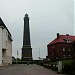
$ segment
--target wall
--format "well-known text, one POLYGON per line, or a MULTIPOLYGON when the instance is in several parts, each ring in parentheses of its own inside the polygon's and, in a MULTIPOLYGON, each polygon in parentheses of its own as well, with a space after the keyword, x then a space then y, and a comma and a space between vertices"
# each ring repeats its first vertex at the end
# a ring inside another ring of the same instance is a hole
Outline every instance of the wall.
POLYGON ((74 57, 74 53, 75 53, 73 50, 72 43, 57 43, 59 44, 49 45, 48 48, 48 56, 52 59, 62 59, 66 58, 69 59, 74 57), (65 51, 63 51, 63 48, 65 48, 65 51), (69 56, 70 53, 71 56, 69 56), (66 57, 63 56, 64 54, 65 56, 66 57), (70 48, 70 52, 69 50, 70 48))
POLYGON ((2 63, 2 28, 0 28, 0 67, 2 63))
POLYGON ((3 32, 3 44, 2 48, 7 49, 7 43, 8 39, 7 34, 8 36, 7 31, 4 27, 3 32))
POLYGON ((13 64, 12 63, 12 42, 8 37, 8 41, 7 48, 8 48, 7 53, 7 63, 13 64))
POLYGON ((71 54, 73 58, 73 53, 75 53, 73 50, 72 43, 62 43, 60 44, 59 45, 59 57, 62 58, 63 58, 64 53, 66 56, 66 58, 70 58, 69 55, 70 54, 71 54), (65 51, 63 51, 63 46, 65 49, 65 51), (70 52, 69 50, 70 48, 70 52))
POLYGON ((8 36, 9 34, 7 30, 6 29, 5 27, 3 30, 3 34, 2 38, 3 36, 2 46, 2 50, 4 53, 4 54, 3 58, 4 56, 3 61, 3 65, 13 64, 12 63, 12 40, 10 40, 10 38, 8 36))
POLYGON ((48 48, 48 56, 52 59, 57 59, 59 51, 59 47, 58 44, 52 44, 54 45, 49 45, 48 48))

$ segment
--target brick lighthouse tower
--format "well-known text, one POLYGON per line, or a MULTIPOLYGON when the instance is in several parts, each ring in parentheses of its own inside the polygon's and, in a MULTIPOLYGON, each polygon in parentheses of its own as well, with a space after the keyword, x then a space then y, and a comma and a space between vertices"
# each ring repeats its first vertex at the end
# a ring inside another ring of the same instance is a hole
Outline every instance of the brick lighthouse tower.
POLYGON ((29 18, 28 14, 25 14, 24 19, 24 28, 23 37, 23 41, 22 54, 22 58, 23 62, 25 60, 32 60, 33 59, 32 56, 32 51, 30 39, 30 35, 29 22, 29 18))

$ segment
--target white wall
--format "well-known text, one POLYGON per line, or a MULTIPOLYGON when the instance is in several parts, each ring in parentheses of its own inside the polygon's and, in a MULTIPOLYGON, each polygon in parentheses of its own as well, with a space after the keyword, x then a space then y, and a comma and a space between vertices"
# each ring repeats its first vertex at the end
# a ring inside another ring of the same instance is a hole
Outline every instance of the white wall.
POLYGON ((3 47, 4 48, 6 49, 6 54, 5 57, 6 55, 5 60, 4 62, 8 64, 10 64, 8 63, 12 64, 12 42, 8 37, 9 34, 7 30, 5 28, 3 34, 4 35, 3 40, 4 40, 3 44, 4 42, 3 47))
POLYGON ((3 47, 1 48, 7 49, 7 46, 6 41, 9 41, 7 40, 8 38, 7 34, 8 36, 7 31, 4 27, 3 32, 3 47))
POLYGON ((0 58, 1 56, 0 60, 1 62, 0 63, 2 63, 2 50, 3 48, 5 50, 4 55, 4 59, 3 57, 4 61, 3 59, 3 65, 12 64, 12 42, 8 37, 9 34, 7 30, 5 29, 7 28, 2 29, 1 27, 0 29, 0 42, 1 40, 0 45, 0 58), (2 30, 2 31, 1 32, 1 30, 2 30), (1 42, 2 42, 2 43, 1 44, 1 42))
POLYGON ((7 63, 10 63, 11 65, 12 61, 12 42, 9 38, 8 40, 7 47, 7 63))
POLYGON ((11 41, 8 37, 9 34, 7 30, 5 29, 7 28, 2 29, 4 28, 0 28, 0 65, 4 64, 2 65, 12 64, 12 39, 11 41), (2 48, 4 51, 4 55, 3 58, 4 56, 3 60, 4 59, 2 63, 2 48))
POLYGON ((0 66, 2 63, 2 28, 0 28, 0 66))

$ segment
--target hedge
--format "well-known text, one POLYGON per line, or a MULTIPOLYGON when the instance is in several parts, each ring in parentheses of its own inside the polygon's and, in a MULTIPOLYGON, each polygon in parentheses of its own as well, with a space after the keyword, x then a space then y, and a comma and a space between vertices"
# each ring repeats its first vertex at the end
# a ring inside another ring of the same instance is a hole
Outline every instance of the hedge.
POLYGON ((29 62, 29 64, 33 64, 33 61, 14 61, 14 62, 11 63, 14 64, 27 64, 27 62, 29 62))

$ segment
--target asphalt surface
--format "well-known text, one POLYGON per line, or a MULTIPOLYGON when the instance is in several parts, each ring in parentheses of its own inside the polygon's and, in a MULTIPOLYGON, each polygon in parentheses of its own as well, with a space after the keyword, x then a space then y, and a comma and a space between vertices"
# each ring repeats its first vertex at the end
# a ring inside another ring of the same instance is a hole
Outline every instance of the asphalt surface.
POLYGON ((0 75, 64 75, 62 74, 57 74, 57 72, 51 70, 43 67, 44 66, 34 65, 36 64, 31 65, 19 64, 15 65, 13 65, 6 67, 0 67, 0 75))

